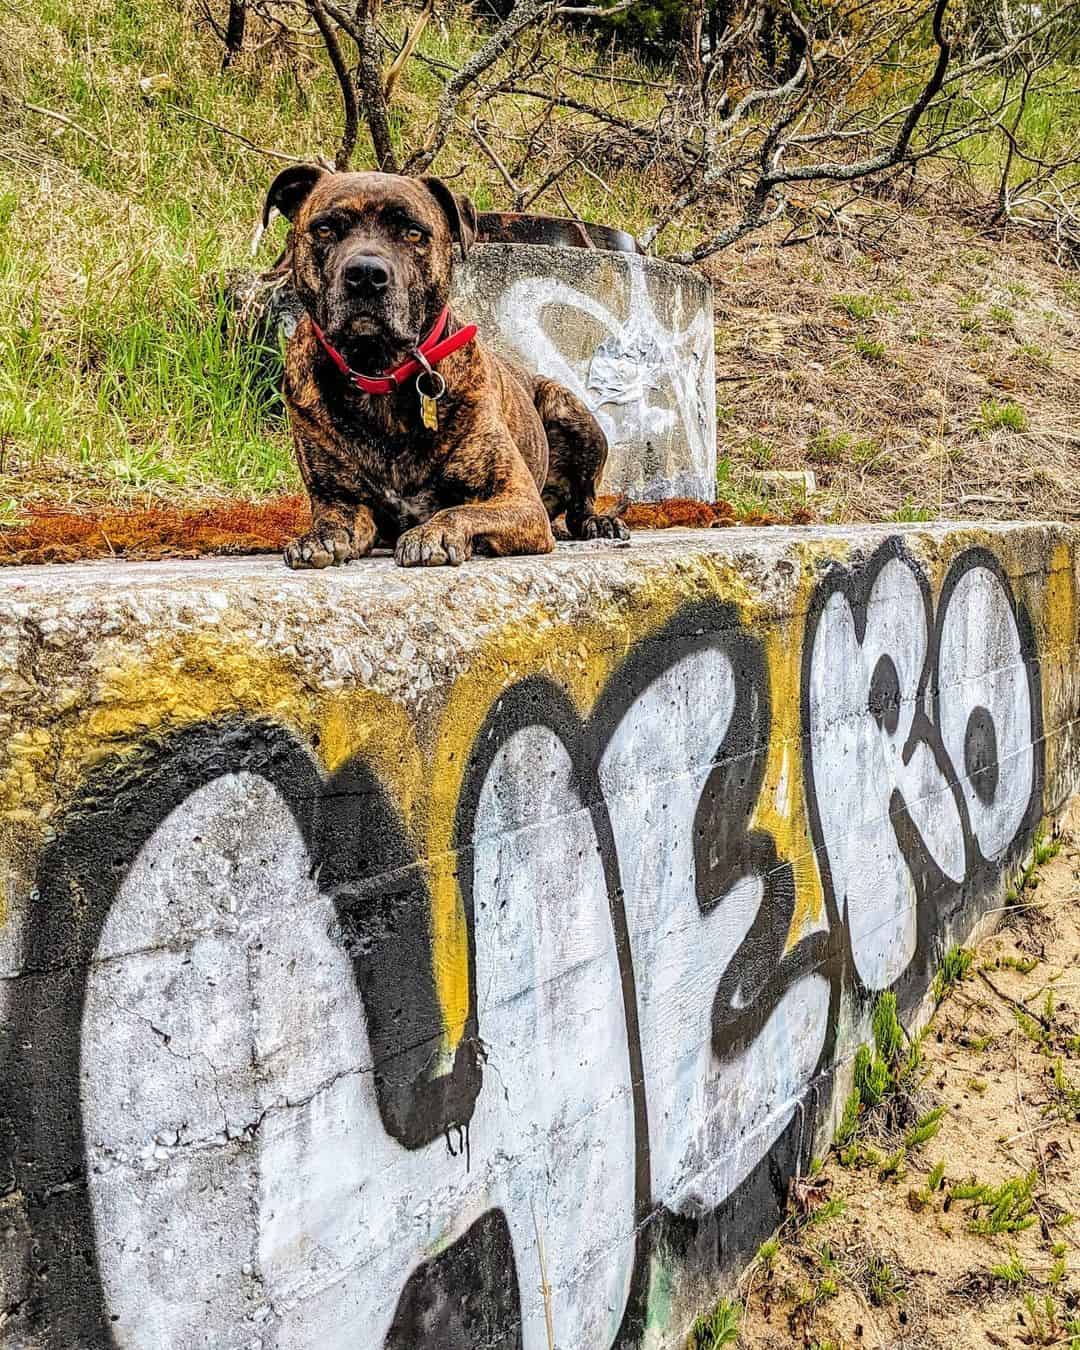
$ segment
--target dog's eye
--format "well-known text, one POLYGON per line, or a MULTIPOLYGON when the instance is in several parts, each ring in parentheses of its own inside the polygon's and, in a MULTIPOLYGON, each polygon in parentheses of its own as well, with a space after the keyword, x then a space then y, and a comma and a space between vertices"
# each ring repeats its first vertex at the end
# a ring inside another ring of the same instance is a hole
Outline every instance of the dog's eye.
POLYGON ((417 228, 411 227, 404 230, 403 236, 406 241, 413 244, 417 244, 423 241, 424 237, 424 232, 417 228))
POLYGON ((331 225, 327 223, 322 223, 314 226, 311 231, 313 238, 320 242, 325 243, 334 240, 337 236, 336 229, 331 225))

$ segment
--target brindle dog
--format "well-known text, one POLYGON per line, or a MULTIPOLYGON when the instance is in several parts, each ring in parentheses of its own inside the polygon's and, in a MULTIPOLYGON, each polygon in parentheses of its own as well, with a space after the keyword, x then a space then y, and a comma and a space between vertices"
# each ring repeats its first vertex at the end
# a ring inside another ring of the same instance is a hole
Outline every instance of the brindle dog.
MULTIPOLYGON (((263 219, 275 208, 290 220, 291 279, 306 311, 288 345, 284 388, 301 472, 311 500, 312 528, 284 550, 288 566, 321 568, 364 556, 379 542, 395 545, 395 560, 402 566, 459 564, 474 554, 544 554, 555 547, 550 521, 563 512, 572 538, 627 538, 622 521, 595 511, 596 484, 607 457, 607 439, 583 402, 553 380, 530 376, 473 340, 447 355, 436 367, 446 392, 423 407, 414 375, 389 393, 368 393, 355 385, 353 372, 380 377, 410 360, 449 302, 454 243, 466 254, 477 233, 474 205, 434 178, 415 179, 377 173, 330 173, 312 165, 283 170, 269 189, 263 219)), ((437 394, 441 382, 422 371, 420 388, 437 394)), ((456 334, 463 328, 451 315, 445 333, 456 334)))

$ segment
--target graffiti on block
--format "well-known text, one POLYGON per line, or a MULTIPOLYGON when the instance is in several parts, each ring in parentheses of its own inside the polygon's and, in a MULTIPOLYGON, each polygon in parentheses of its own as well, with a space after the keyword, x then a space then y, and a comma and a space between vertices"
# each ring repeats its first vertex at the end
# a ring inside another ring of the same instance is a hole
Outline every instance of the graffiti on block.
POLYGON ((921 566, 892 541, 860 565, 829 567, 812 594, 801 639, 801 680, 778 681, 765 642, 728 602, 699 598, 670 614, 611 666, 587 709, 547 673, 530 674, 496 690, 471 742, 454 806, 450 863, 426 856, 388 785, 361 753, 326 775, 311 747, 273 721, 236 718, 179 731, 91 781, 41 861, 23 978, 10 993, 4 1164, 29 1204, 34 1293, 30 1319, 50 1347, 382 1347, 387 1350, 638 1346, 656 1314, 656 1272, 682 1264, 733 1267, 771 1228, 828 1107, 844 996, 863 1001, 890 987, 914 1007, 951 926, 970 916, 1035 826, 1041 805, 1041 696, 1031 626, 994 557, 974 549, 957 558, 935 597, 921 566), (451 865, 466 936, 462 1020, 443 1006, 447 960, 434 918, 436 867, 451 865), (779 685, 794 690, 796 738, 780 758, 803 788, 774 779, 779 685), (793 855, 802 810, 815 861, 793 855))
POLYGON ((674 303, 675 315, 666 320, 657 313, 649 293, 643 261, 628 255, 617 259, 629 289, 621 319, 602 300, 563 281, 541 276, 523 278, 514 282, 499 299, 497 316, 500 328, 535 369, 560 381, 582 398, 596 416, 611 444, 667 442, 674 434, 685 440, 695 468, 702 472, 712 461, 715 444, 712 392, 714 352, 712 315, 704 305, 693 314, 684 315, 682 303, 674 303), (566 357, 546 326, 561 309, 599 325, 604 334, 584 367, 566 357))

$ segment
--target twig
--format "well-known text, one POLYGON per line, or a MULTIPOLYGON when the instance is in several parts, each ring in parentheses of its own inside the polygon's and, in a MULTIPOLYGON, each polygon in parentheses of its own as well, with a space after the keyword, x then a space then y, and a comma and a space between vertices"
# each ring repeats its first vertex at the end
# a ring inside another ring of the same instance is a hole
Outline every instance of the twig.
POLYGON ((555 1345, 551 1296, 551 1289, 548 1283, 543 1243, 536 1218, 534 1201, 530 1196, 530 1205, 537 1244, 541 1278, 541 1284, 540 1289, 544 1305, 546 1331, 549 1350, 555 1350, 555 1345))
POLYGON ((214 122, 175 103, 170 103, 166 105, 171 113, 197 122, 213 129, 229 138, 236 140, 249 150, 275 160, 290 163, 307 163, 307 159, 264 147, 257 144, 244 135, 214 122))
POLYGON ((26 110, 55 121, 73 130, 97 146, 108 151, 112 154, 117 154, 115 148, 92 133, 68 116, 60 112, 24 101, 20 104, 26 110))
POLYGON ((321 0, 306 0, 307 9, 319 30, 341 91, 344 113, 344 123, 341 142, 335 157, 334 167, 339 172, 347 169, 357 140, 359 115, 356 94, 351 75, 346 65, 336 34, 321 0))
POLYGON ((1026 1017, 1030 1018, 1039 1022, 1045 1031, 1051 1030, 1051 1023, 1036 1011, 1030 1009, 1013 998, 995 985, 984 971, 980 969, 976 973, 996 995, 1026 1017))

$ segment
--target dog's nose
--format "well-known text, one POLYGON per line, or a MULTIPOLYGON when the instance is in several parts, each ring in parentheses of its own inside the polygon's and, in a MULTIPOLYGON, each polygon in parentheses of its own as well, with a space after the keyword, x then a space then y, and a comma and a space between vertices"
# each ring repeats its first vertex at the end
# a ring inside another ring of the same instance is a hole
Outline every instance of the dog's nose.
POLYGON ((350 259, 345 266, 344 273, 345 284, 350 291, 357 293, 372 293, 384 291, 389 283, 389 273, 384 263, 376 257, 368 255, 362 255, 350 259))

